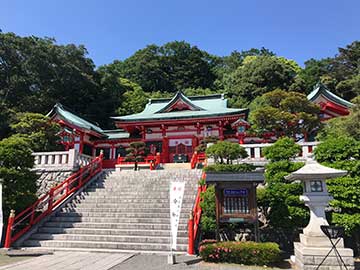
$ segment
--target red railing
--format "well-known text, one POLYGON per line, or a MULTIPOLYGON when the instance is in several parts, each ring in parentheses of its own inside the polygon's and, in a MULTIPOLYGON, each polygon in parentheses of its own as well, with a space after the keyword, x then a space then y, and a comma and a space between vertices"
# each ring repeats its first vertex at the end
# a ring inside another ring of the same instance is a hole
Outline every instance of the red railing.
POLYGON ((90 162, 89 164, 81 168, 77 172, 73 174, 64 181, 51 189, 46 194, 42 196, 32 205, 17 215, 16 216, 14 210, 12 210, 8 221, 4 248, 8 248, 23 235, 31 229, 31 227, 47 216, 70 195, 77 191, 82 187, 94 176, 99 173, 102 169, 103 154, 99 154, 101 155, 90 162))
MULTIPOLYGON (((145 160, 137 163, 138 165, 142 165, 147 164, 150 166, 150 170, 155 170, 157 167, 161 162, 161 157, 160 153, 155 154, 157 155, 149 155, 143 159, 145 160)), ((125 161, 126 159, 126 157, 122 157, 120 155, 117 159, 116 165, 117 164, 121 164, 128 165, 135 164, 135 162, 131 161, 125 161)))
POLYGON ((197 164, 202 163, 204 164, 206 160, 206 154, 204 153, 198 153, 195 151, 192 156, 190 163, 191 163, 191 169, 195 169, 197 165, 197 164))
MULTIPOLYGON (((197 237, 201 216, 202 210, 200 204, 201 200, 202 202, 201 193, 202 193, 206 191, 206 186, 205 184, 203 185, 199 185, 196 197, 194 206, 189 218, 188 227, 188 254, 193 255, 195 254, 195 242, 197 237)), ((205 179, 206 177, 205 173, 202 174, 202 179, 205 179)))

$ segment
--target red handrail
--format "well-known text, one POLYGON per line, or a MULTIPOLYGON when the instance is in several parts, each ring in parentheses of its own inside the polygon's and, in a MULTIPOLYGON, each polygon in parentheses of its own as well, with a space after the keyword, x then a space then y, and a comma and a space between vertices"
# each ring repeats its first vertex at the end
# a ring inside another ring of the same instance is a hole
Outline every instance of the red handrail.
MULTIPOLYGON (((203 185, 199 185, 193 209, 189 219, 188 226, 188 254, 193 255, 195 254, 194 246, 197 235, 201 217, 202 210, 200 204, 201 200, 202 202, 201 194, 206 191, 206 186, 205 184, 203 185)), ((203 171, 202 178, 203 179, 205 179, 206 175, 203 171)))
POLYGON ((102 170, 103 153, 101 154, 93 160, 87 165, 81 168, 75 173, 70 176, 65 180, 63 182, 52 188, 45 194, 39 198, 36 202, 15 216, 14 212, 12 209, 8 222, 5 243, 5 248, 9 248, 14 242, 31 229, 32 226, 36 224, 42 219, 47 216, 70 195, 77 191, 82 187, 94 176, 102 170))
POLYGON ((192 156, 190 163, 191 163, 191 169, 195 169, 197 165, 197 164, 202 163, 203 163, 203 165, 206 160, 206 154, 204 153, 199 153, 196 151, 195 151, 192 156))

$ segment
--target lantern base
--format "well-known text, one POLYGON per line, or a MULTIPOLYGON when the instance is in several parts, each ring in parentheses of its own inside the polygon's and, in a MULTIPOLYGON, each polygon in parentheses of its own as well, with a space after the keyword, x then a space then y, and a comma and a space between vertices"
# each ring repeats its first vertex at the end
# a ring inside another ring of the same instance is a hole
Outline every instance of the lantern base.
MULTIPOLYGON (((332 247, 328 239, 326 239, 328 244, 322 247, 317 246, 309 246, 305 245, 301 242, 294 243, 295 259, 294 265, 296 270, 315 270, 318 266, 323 260, 326 256, 332 247)), ((335 251, 333 250, 320 267, 319 270, 337 270, 341 269, 339 263, 341 263, 340 259, 335 255, 335 251)), ((337 249, 344 262, 349 270, 354 270, 354 265, 353 250, 348 248, 339 247, 337 249)), ((311 240, 307 239, 309 245, 311 240)), ((342 266, 343 270, 345 268, 342 266)), ((304 237, 301 238, 304 239, 304 237)))
MULTIPOLYGON (((329 247, 329 250, 332 246, 330 241, 323 233, 323 236, 311 236, 303 234, 300 234, 300 241, 304 247, 329 247)), ((334 239, 336 240, 334 241, 339 240, 336 246, 338 248, 343 248, 344 246, 344 242, 342 238, 338 239, 334 239)))

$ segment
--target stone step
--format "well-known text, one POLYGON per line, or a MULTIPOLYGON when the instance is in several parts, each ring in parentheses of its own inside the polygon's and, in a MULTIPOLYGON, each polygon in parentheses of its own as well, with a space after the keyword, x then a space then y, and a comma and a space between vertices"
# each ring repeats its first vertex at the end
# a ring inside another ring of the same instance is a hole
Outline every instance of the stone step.
MULTIPOLYGON (((147 244, 141 243, 137 243, 105 242, 83 241, 65 241, 45 240, 41 241, 37 240, 28 240, 24 242, 24 246, 39 247, 46 247, 57 248, 55 247, 63 248, 67 247, 68 248, 76 248, 99 249, 112 249, 127 250, 148 251, 170 251, 170 244, 147 243, 147 244)), ((187 244, 180 244, 176 246, 178 251, 187 251, 187 244)))
MULTIPOLYGON (((168 218, 133 218, 129 217, 125 218, 119 218, 97 217, 62 217, 54 216, 56 217, 51 217, 50 221, 59 222, 81 222, 102 223, 123 223, 127 222, 132 223, 155 223, 166 224, 171 222, 168 218)), ((187 220, 185 219, 181 219, 180 218, 179 223, 185 223, 186 225, 187 220)))
MULTIPOLYGON (((170 208, 131 208, 133 209, 125 208, 103 208, 97 207, 99 208, 71 207, 65 207, 61 209, 62 214, 63 213, 83 213, 87 212, 98 213, 170 213, 170 208)), ((187 211, 189 212, 193 209, 190 207, 186 208, 182 206, 182 211, 187 211)))
MULTIPOLYGON (((169 193, 166 197, 166 195, 148 194, 144 195, 140 194, 129 195, 125 194, 124 195, 120 194, 117 196, 112 195, 114 194, 103 195, 95 194, 95 193, 91 195, 80 195, 76 196, 76 199, 90 200, 99 199, 103 199, 101 200, 107 199, 109 202, 113 200, 126 199, 141 199, 145 200, 152 199, 169 200, 169 193)), ((183 200, 189 199, 187 200, 194 200, 196 196, 197 195, 192 194, 188 194, 183 196, 183 200)))
MULTIPOLYGON (((164 219, 166 218, 170 220, 170 212, 164 213, 150 213, 152 212, 144 213, 114 213, 92 212, 60 212, 55 215, 58 217, 101 217, 108 218, 106 217, 117 218, 160 218, 164 219)), ((182 211, 180 218, 184 218, 188 217, 189 213, 190 212, 186 212, 182 211)))
MULTIPOLYGON (((120 235, 105 235, 83 234, 56 234, 38 233, 34 233, 29 240, 51 240, 74 241, 83 241, 106 242, 114 242, 131 243, 129 244, 138 243, 142 243, 146 244, 150 243, 169 244, 170 242, 170 235, 166 237, 156 236, 148 236, 126 235, 128 236, 120 235)), ((177 240, 179 244, 187 244, 187 237, 178 237, 177 240)))
MULTIPOLYGON (((163 207, 165 208, 169 207, 169 202, 163 203, 146 203, 148 204, 142 203, 143 204, 135 203, 124 203, 120 204, 120 203, 116 204, 116 203, 111 204, 107 203, 98 203, 90 202, 92 203, 87 203, 84 201, 80 202, 82 203, 73 203, 75 202, 68 203, 68 207, 72 207, 75 206, 78 208, 126 208, 130 209, 139 208, 147 208, 154 209, 163 207)), ((183 202, 182 207, 185 208, 191 208, 193 207, 193 203, 189 203, 183 202)))
MULTIPOLYGON (((122 229, 127 230, 127 229, 150 230, 170 230, 170 223, 162 223, 164 224, 159 223, 155 224, 151 223, 131 223, 127 222, 119 223, 109 223, 79 222, 59 222, 49 221, 44 224, 45 227, 68 228, 81 228, 112 229, 122 229)), ((187 230, 187 224, 180 223, 178 227, 179 230, 187 230)))
MULTIPOLYGON (((144 204, 161 203, 165 203, 169 204, 170 202, 170 198, 123 198, 119 197, 121 198, 108 198, 110 199, 104 198, 94 198, 78 199, 74 199, 73 202, 80 203, 104 203, 108 204, 112 203, 120 205, 129 203, 144 204)), ((190 203, 194 201, 195 197, 191 198, 185 198, 183 199, 183 203, 190 203)))
MULTIPOLYGON (((155 236, 170 237, 170 230, 162 230, 148 229, 150 230, 142 229, 108 229, 100 228, 102 229, 94 228, 72 228, 50 227, 42 227, 39 229, 39 233, 63 234, 82 234, 105 235, 121 235, 125 236, 129 235, 144 236, 155 236)), ((179 230, 177 235, 180 237, 187 237, 187 230, 179 230)))

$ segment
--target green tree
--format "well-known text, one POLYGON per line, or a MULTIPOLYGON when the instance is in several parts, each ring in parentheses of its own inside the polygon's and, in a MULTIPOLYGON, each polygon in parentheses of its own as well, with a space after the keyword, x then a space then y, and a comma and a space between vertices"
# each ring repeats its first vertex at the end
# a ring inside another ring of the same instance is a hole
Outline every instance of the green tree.
POLYGON ((95 101, 96 95, 96 85, 94 67, 93 61, 86 57, 87 52, 84 46, 67 45, 65 46, 56 45, 54 39, 47 38, 29 37, 19 37, 12 33, 0 33, 0 57, 1 61, 0 70, 0 96, 8 106, 16 108, 20 111, 46 112, 58 101, 77 110, 86 112, 89 105, 95 101))
POLYGON ((244 63, 240 66, 232 73, 224 78, 224 86, 230 98, 231 105, 240 107, 249 105, 248 104, 256 97, 278 88, 283 89, 288 89, 294 82, 297 73, 297 69, 294 69, 294 64, 286 61, 284 58, 280 58, 273 56, 265 55, 263 56, 251 56, 244 59, 244 63))
POLYGON ((291 138, 282 138, 271 146, 265 148, 264 155, 270 162, 266 166, 265 177, 266 181, 266 185, 263 189, 258 189, 258 206, 260 210, 260 220, 262 224, 262 233, 264 240, 278 242, 282 248, 287 250, 291 248, 297 229, 303 227, 307 224, 309 217, 309 212, 305 205, 300 201, 299 197, 302 193, 302 185, 298 183, 291 183, 284 178, 292 172, 297 170, 303 166, 303 163, 293 162, 290 160, 300 152, 300 148, 291 138))
POLYGON ((165 92, 163 91, 173 92, 187 88, 204 88, 211 87, 216 77, 213 68, 215 65, 214 58, 204 51, 183 41, 173 41, 160 46, 154 45, 149 45, 145 48, 138 51, 124 61, 114 63, 119 68, 121 77, 126 78, 140 85, 145 92, 158 91, 165 92))
POLYGON ((127 154, 125 160, 135 162, 135 166, 134 170, 136 171, 138 167, 138 162, 144 160, 146 147, 144 142, 132 142, 126 150, 127 154))
POLYGON ((300 145, 296 144, 293 139, 285 137, 277 141, 272 145, 264 148, 264 152, 263 150, 264 155, 270 162, 287 161, 294 158, 299 155, 301 149, 300 145))
POLYGON ((231 164, 233 159, 234 160, 240 158, 244 158, 248 156, 246 150, 237 143, 233 143, 226 141, 220 141, 210 146, 206 149, 206 155, 210 157, 214 158, 216 163, 224 164, 225 160, 227 164, 231 164))
POLYGON ((335 137, 327 137, 315 150, 315 155, 317 160, 327 166, 339 169, 347 170, 349 174, 348 176, 332 179, 327 181, 327 189, 334 199, 329 205, 333 207, 332 216, 332 222, 345 228, 346 233, 353 244, 355 254, 360 254, 360 169, 360 142, 352 137, 339 136, 335 137))
POLYGON ((310 134, 320 128, 321 124, 319 117, 319 107, 308 100, 304 94, 296 92, 288 92, 279 89, 266 93, 254 101, 255 103, 250 106, 252 110, 249 117, 252 124, 252 129, 260 135, 265 132, 273 132, 278 136, 286 135, 294 138, 298 135, 303 134, 310 134))
POLYGON ((31 203, 36 200, 36 182, 37 176, 31 169, 34 163, 34 160, 30 146, 26 140, 18 136, 12 136, 0 141, 0 154, 1 158, 0 163, 0 177, 3 181, 4 216, 8 216, 10 209, 14 209, 18 212, 23 209, 31 203))
POLYGON ((38 113, 18 113, 10 126, 17 134, 22 136, 29 141, 31 149, 36 152, 47 151, 51 151, 58 150, 61 148, 58 142, 60 138, 57 134, 60 130, 60 126, 56 123, 50 120, 48 117, 38 113))

